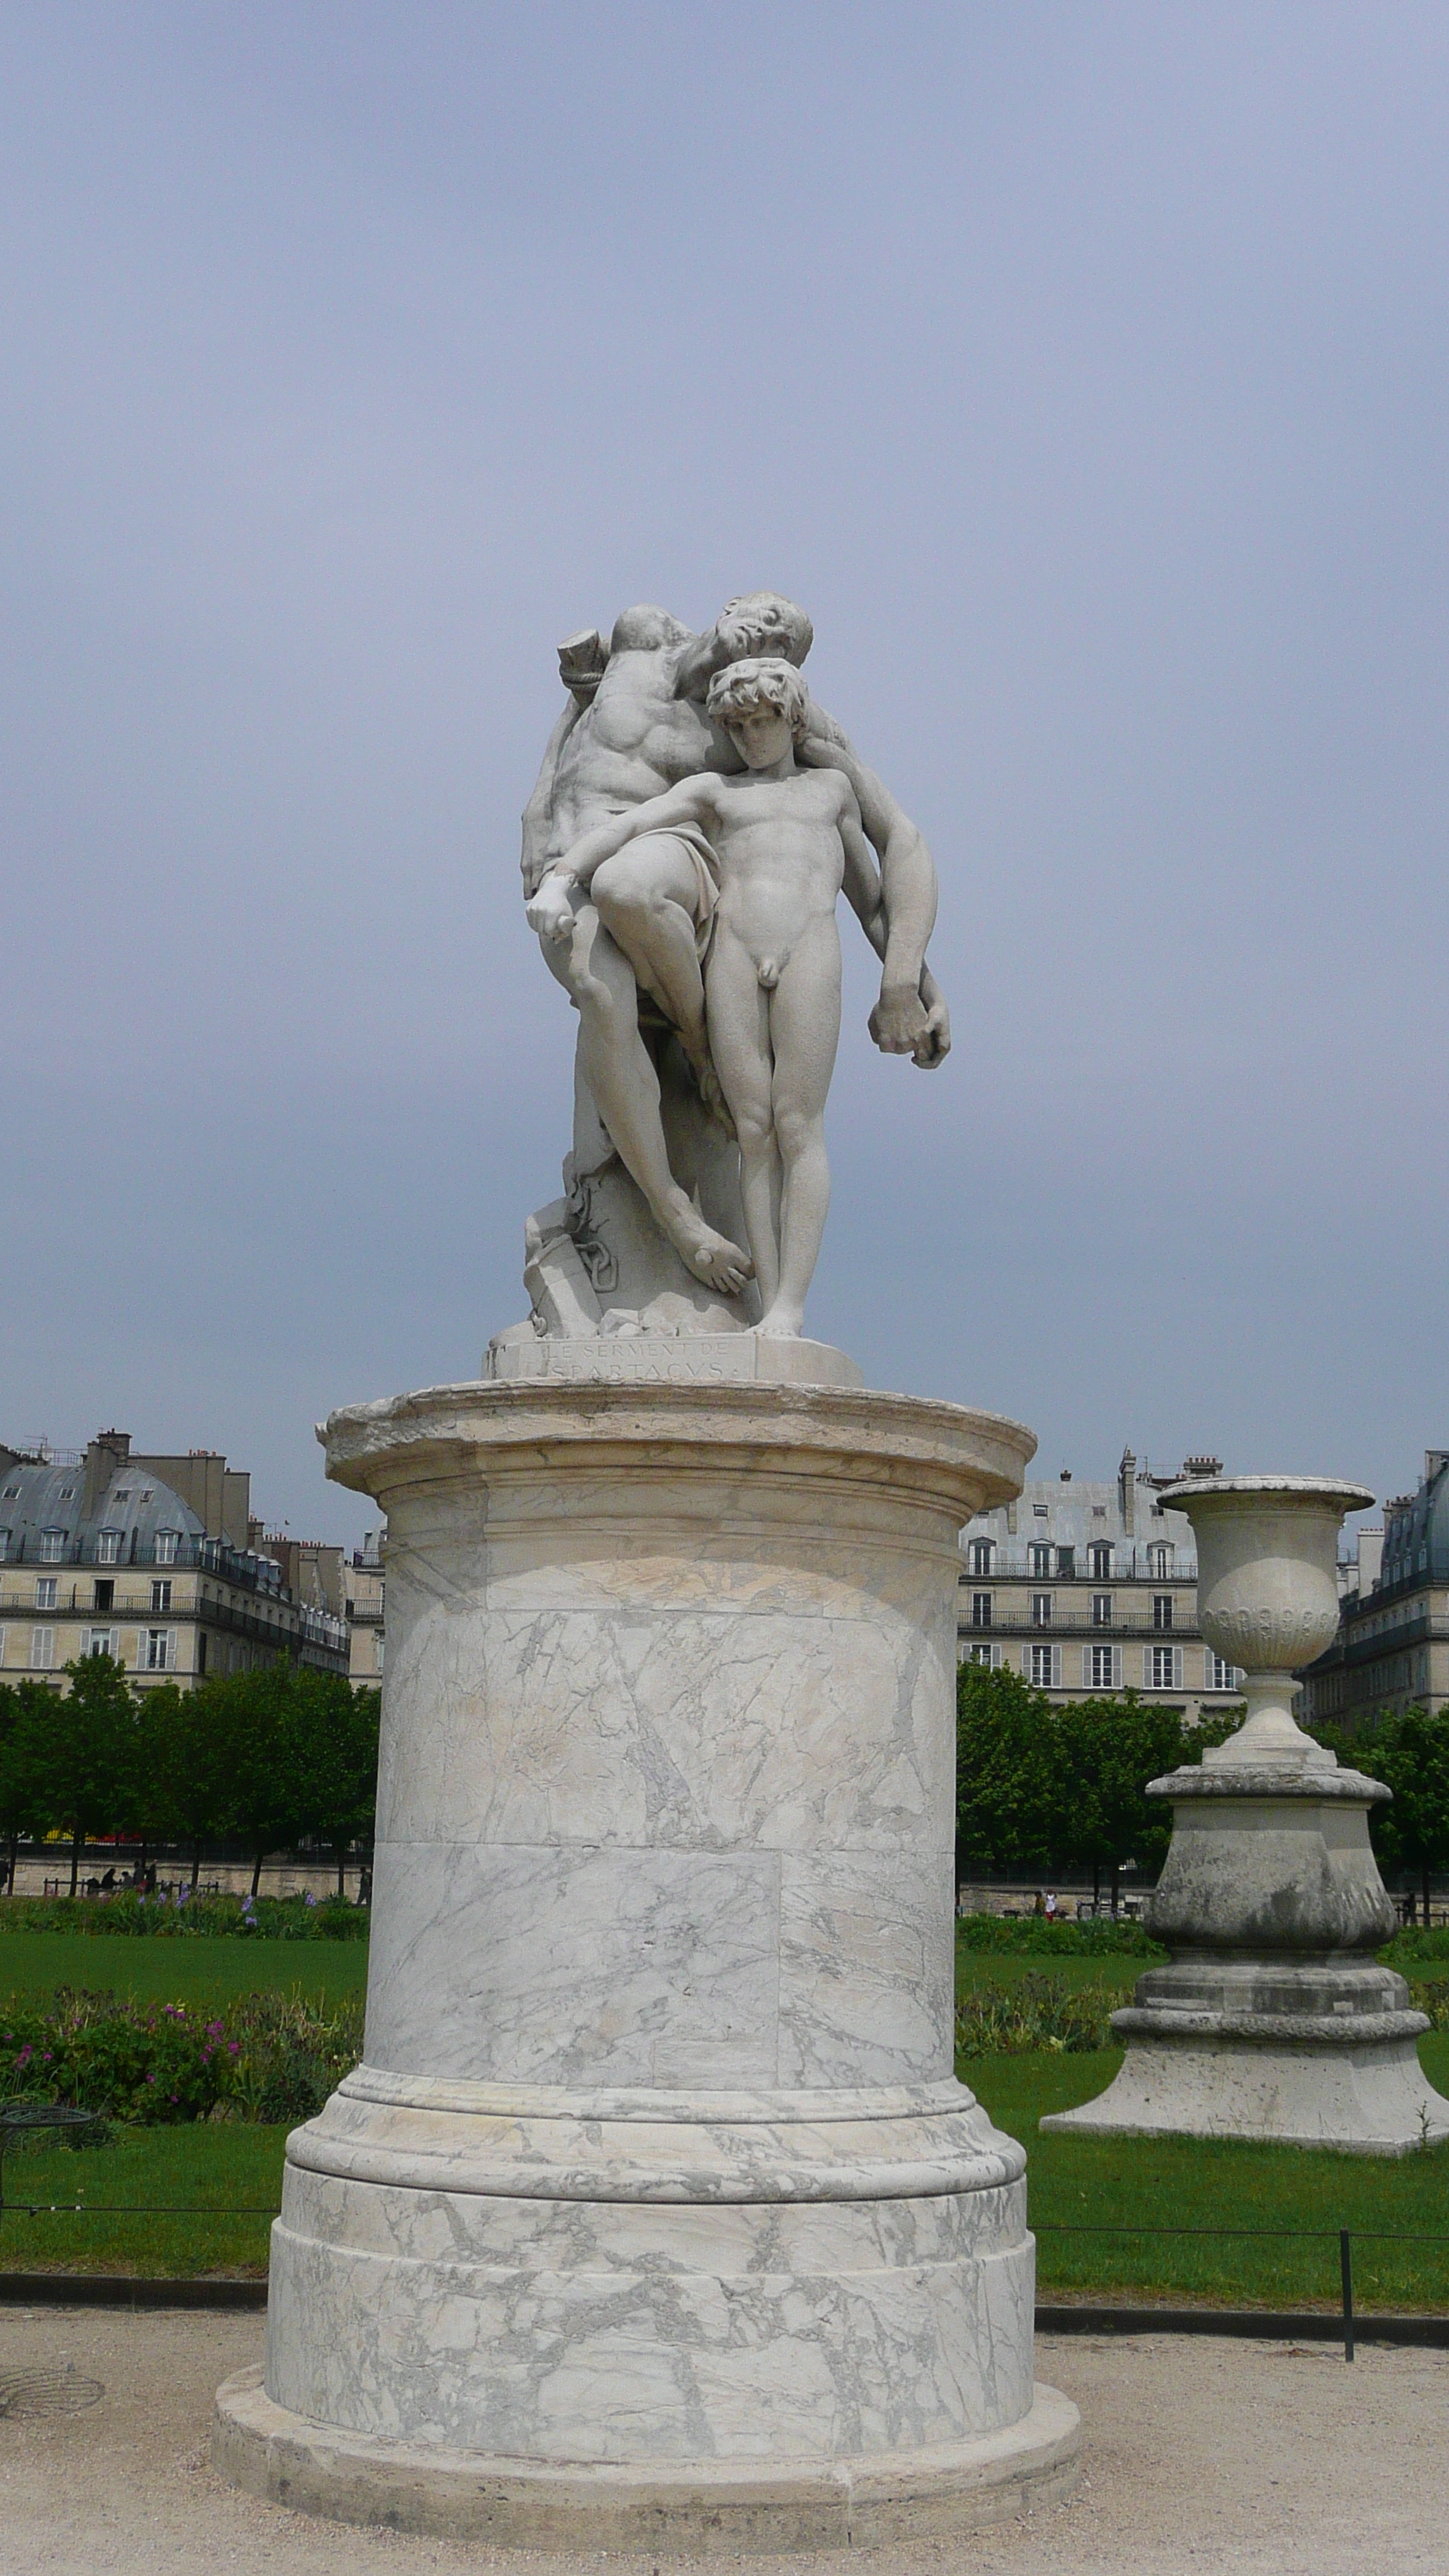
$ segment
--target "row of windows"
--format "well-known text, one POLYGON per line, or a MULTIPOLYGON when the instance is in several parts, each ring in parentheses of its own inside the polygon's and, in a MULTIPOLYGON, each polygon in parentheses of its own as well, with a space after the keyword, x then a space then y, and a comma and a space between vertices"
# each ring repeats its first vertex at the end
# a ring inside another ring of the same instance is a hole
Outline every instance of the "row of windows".
MULTIPOLYGON (((1034 1578, 1076 1579, 1076 1545, 1054 1546, 1048 1542, 1034 1541, 1027 1546, 1027 1572, 1034 1578)), ((1110 1581, 1114 1573, 1114 1548, 1112 1542, 1094 1542, 1085 1549, 1086 1571, 1092 1581, 1110 1581)), ((996 1542, 989 1539, 972 1539, 968 1544, 968 1567, 972 1575, 990 1577, 995 1570, 996 1542)), ((1146 1549, 1148 1577, 1167 1579, 1173 1575, 1175 1551, 1172 1543, 1154 1542, 1146 1549)))
MULTIPOLYGON (((973 1592, 972 1597, 972 1625, 980 1630, 994 1626, 994 1596, 987 1592, 973 1592)), ((1153 1597, 1153 1625, 1156 1630, 1165 1632, 1173 1629, 1175 1613, 1173 1595, 1159 1595, 1153 1597)), ((1037 1593, 1030 1596, 1030 1622, 1037 1627, 1051 1626, 1053 1618, 1053 1595, 1046 1593, 1037 1593)), ((1099 1593, 1092 1596, 1092 1625, 1109 1628, 1113 1622, 1113 1595, 1099 1593)))
MULTIPOLYGON (((1185 1685, 1183 1647, 1153 1644, 1140 1649, 1140 1687, 1155 1690, 1180 1690, 1186 1686, 1213 1692, 1231 1692, 1241 1687, 1242 1673, 1210 1650, 1204 1650, 1201 1685, 1194 1677, 1185 1685)), ((1080 1686, 1090 1690, 1115 1690, 1123 1688, 1126 1662, 1138 1665, 1139 1650, 1104 1643, 1085 1645, 1080 1649, 1080 1686)), ((1060 1643, 1032 1642, 1019 1649, 1022 1677, 1040 1688, 1064 1688, 1065 1650, 1060 1643)), ((999 1645, 981 1642, 969 1648, 972 1663, 998 1670, 1004 1665, 1006 1649, 999 1645)), ((1139 1674, 1135 1669, 1126 1677, 1137 1687, 1139 1674)))
MULTIPOLYGON (((177 1632, 173 1629, 149 1629, 139 1632, 137 1668, 154 1673, 177 1670, 177 1632)), ((36 1626, 30 1630, 28 1664, 30 1669, 46 1671, 56 1668, 56 1630, 49 1626, 36 1626)), ((80 1631, 79 1657, 107 1655, 120 1662, 119 1632, 113 1628, 93 1627, 80 1631)), ((0 1667, 6 1663, 10 1631, 0 1626, 0 1667)), ((199 1653, 199 1669, 204 1669, 204 1653, 199 1653)), ((24 1643, 24 1632, 17 1630, 16 1634, 24 1643)), ((205 1638, 198 1640, 199 1648, 204 1648, 205 1638)))
MULTIPOLYGON (((62 1563, 66 1561, 69 1533, 64 1529, 44 1529, 37 1535, 36 1560, 41 1563, 62 1563)), ((94 1562, 104 1565, 121 1563, 124 1532, 107 1528, 97 1534, 94 1562)), ((175 1531, 159 1531, 154 1540, 154 1561, 162 1566, 177 1563, 183 1533, 175 1531)), ((11 1533, 10 1528, 0 1528, 0 1557, 8 1555, 11 1533)))
MULTIPOLYGON (((58 1579, 54 1577, 37 1577, 34 1589, 34 1607, 38 1610, 54 1610, 58 1608, 58 1579)), ((169 1577, 152 1581, 150 1587, 150 1609, 153 1614, 166 1614, 172 1609, 172 1583, 169 1577)), ((114 1584, 98 1584, 95 1588, 97 1596, 94 1606, 98 1609, 110 1609, 114 1584)))

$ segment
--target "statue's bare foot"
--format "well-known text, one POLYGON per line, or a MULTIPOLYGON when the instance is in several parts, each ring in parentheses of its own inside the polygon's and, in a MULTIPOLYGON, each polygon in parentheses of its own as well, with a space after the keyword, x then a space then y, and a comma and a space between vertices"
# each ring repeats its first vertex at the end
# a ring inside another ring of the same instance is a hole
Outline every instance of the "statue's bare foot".
POLYGON ((709 1226, 687 1200, 682 1206, 664 1213, 662 1219, 670 1239, 690 1273, 721 1293, 737 1297, 753 1274, 753 1265, 747 1253, 709 1226))
POLYGON ((776 1305, 751 1329, 757 1337, 787 1339, 801 1338, 803 1330, 803 1313, 776 1305))

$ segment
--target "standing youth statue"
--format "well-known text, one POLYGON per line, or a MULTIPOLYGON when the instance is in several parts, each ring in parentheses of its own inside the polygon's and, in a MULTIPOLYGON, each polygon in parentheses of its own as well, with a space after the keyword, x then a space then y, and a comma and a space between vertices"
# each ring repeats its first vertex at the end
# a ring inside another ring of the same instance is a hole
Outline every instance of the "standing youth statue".
POLYGON ((881 1050, 937 1066, 950 1046, 946 1008, 924 959, 937 901, 935 869, 923 837, 809 694, 798 672, 813 639, 805 611, 770 592, 734 599, 702 636, 652 606, 625 611, 607 643, 594 631, 570 638, 559 654, 568 695, 524 817, 523 872, 529 914, 548 963, 579 1009, 574 1126, 563 1197, 528 1221, 526 1275, 534 1315, 498 1342, 625 1333, 756 1331, 767 1338, 798 1338, 829 1199, 822 1116, 838 1039, 840 963, 834 900, 843 890, 882 961, 882 988, 869 1025, 881 1050))

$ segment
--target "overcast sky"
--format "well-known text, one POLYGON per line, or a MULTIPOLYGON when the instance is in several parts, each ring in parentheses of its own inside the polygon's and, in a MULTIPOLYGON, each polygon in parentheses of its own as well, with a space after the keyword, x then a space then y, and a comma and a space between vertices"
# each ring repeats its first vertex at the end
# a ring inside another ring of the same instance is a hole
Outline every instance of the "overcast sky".
POLYGON ((929 835, 942 880, 933 962, 954 1008, 955 1052, 934 1076, 877 1055, 864 1030, 872 983, 856 939, 830 1127, 836 1194, 810 1318, 880 1385, 951 1397, 1028 1420, 1046 1474, 1216 1449, 1234 1469, 1326 1470, 1396 1494, 1446 1442, 1446 202, 1449 198, 1449 14, 1443 5, 1074 5, 615 0, 615 5, 13 3, 0 10, 0 576, 4 586, 0 1436, 74 1444, 114 1422, 147 1448, 213 1446, 252 1471, 254 1504, 297 1532, 353 1537, 376 1512, 324 1483, 310 1425, 332 1405, 475 1374, 487 1335, 522 1314, 522 1219, 559 1188, 574 1023, 520 916, 516 821, 557 707, 555 640, 646 598, 701 626, 741 587, 783 588, 814 614, 810 684, 929 835))

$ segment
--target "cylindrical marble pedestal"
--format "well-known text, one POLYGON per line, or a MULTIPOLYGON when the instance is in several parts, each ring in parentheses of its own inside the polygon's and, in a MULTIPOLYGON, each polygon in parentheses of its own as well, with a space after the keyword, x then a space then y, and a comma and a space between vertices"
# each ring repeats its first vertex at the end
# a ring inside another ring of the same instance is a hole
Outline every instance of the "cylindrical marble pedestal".
POLYGON ((221 2391, 215 2455, 233 2477, 294 2504, 356 2519, 551 2545, 784 2548, 954 2527, 1066 2489, 1075 2471, 1076 2411, 1032 2382, 1033 2245, 1025 2226, 1024 2158, 953 2078, 952 1906, 956 1535, 965 1518, 1019 1489, 1031 1435, 999 1419, 860 1389, 681 1382, 451 1387, 331 1417, 328 1472, 375 1495, 388 1512, 388 1639, 366 2062, 289 2142, 283 2209, 273 2235, 266 2366, 221 2391))

